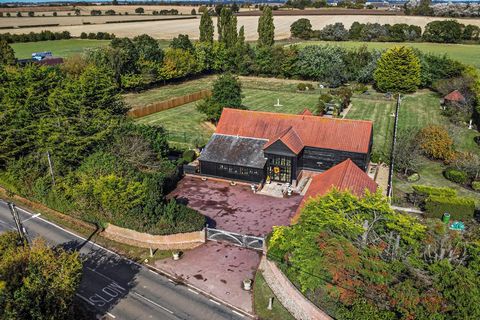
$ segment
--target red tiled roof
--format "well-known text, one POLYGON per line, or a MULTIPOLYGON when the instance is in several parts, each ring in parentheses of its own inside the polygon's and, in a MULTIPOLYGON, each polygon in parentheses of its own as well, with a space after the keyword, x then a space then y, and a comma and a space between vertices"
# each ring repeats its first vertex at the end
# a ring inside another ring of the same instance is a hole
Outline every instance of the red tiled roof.
POLYGON ((238 136, 272 140, 277 138, 291 126, 305 146, 346 151, 364 153, 369 152, 370 139, 372 134, 373 126, 372 121, 339 119, 305 115, 299 115, 254 111, 224 108, 216 129, 217 134, 233 135, 238 136))
POLYGON ((451 92, 444 97, 445 100, 460 102, 464 102, 465 100, 464 96, 457 90, 455 90, 451 92))
POLYGON ((299 115, 308 115, 313 116, 313 113, 307 108, 306 108, 301 112, 300 111, 299 115))
POLYGON ((341 163, 313 177, 311 182, 295 215, 292 219, 293 222, 297 221, 300 214, 300 211, 306 201, 311 198, 328 193, 333 187, 341 191, 349 191, 359 197, 364 196, 366 188, 371 192, 375 192, 378 186, 377 183, 370 178, 367 173, 360 169, 350 158, 341 163))
POLYGON ((271 139, 264 145, 263 149, 265 149, 277 141, 280 141, 285 145, 293 152, 298 155, 304 147, 304 143, 298 135, 293 127, 290 126, 290 127, 281 133, 278 137, 271 139))

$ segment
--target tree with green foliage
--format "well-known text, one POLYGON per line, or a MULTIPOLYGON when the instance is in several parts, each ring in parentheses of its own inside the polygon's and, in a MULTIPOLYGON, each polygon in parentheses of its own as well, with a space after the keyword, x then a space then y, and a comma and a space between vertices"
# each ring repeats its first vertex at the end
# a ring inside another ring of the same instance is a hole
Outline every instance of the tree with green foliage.
POLYGON ((237 18, 233 15, 231 10, 227 7, 223 7, 217 21, 218 41, 224 43, 226 48, 232 48, 236 44, 237 40, 237 18))
POLYGON ((425 27, 424 32, 422 37, 424 41, 430 42, 449 43, 459 43, 462 39, 464 25, 460 23, 455 20, 443 20, 439 21, 433 21, 428 23, 425 27))
POLYGON ((73 303, 76 291, 80 283, 82 271, 82 263, 78 252, 67 252, 60 248, 53 249, 47 246, 44 240, 37 239, 29 246, 23 243, 17 233, 9 232, 0 234, 0 319, 70 319, 75 318, 73 311, 73 303))
POLYGON ((143 14, 145 12, 144 8, 140 7, 139 7, 135 9, 135 13, 139 14, 143 14))
POLYGON ((201 17, 200 24, 200 35, 199 40, 200 42, 204 42, 212 44, 214 39, 214 28, 212 19, 208 10, 205 10, 202 15, 201 17))
POLYGON ((421 82, 420 75, 420 61, 412 48, 403 46, 391 48, 384 52, 377 63, 377 67, 374 73, 375 84, 378 89, 383 92, 406 93, 411 93, 416 91, 421 82))
POLYGON ((258 26, 257 30, 258 34, 258 46, 266 46, 270 47, 274 45, 274 33, 275 27, 273 21, 273 17, 272 10, 270 6, 266 6, 263 10, 258 22, 258 26))
POLYGON ((188 35, 184 34, 180 34, 176 37, 174 37, 170 43, 169 47, 175 49, 180 49, 186 51, 191 52, 195 51, 192 43, 188 35))
POLYGON ((15 53, 11 46, 4 40, 0 39, 0 64, 6 65, 10 65, 14 63, 15 61, 15 53))
POLYGON ((312 26, 309 20, 305 18, 301 18, 293 23, 290 27, 291 36, 295 38, 305 39, 309 39, 311 37, 312 31, 312 26))
POLYGON ((239 109, 246 109, 242 104, 242 90, 240 81, 237 77, 229 73, 226 73, 219 76, 213 84, 212 96, 197 105, 197 108, 200 112, 205 113, 208 119, 214 122, 218 121, 224 107, 239 109))
POLYGON ((138 54, 139 60, 157 62, 162 62, 163 58, 163 51, 159 44, 157 40, 148 35, 144 34, 134 37, 132 41, 138 54))

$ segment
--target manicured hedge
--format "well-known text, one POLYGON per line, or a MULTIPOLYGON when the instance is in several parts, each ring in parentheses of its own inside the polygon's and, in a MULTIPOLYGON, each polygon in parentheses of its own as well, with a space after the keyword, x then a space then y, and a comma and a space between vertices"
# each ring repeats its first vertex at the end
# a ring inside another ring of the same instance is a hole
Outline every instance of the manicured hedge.
POLYGON ((465 220, 470 219, 473 217, 475 210, 475 202, 473 198, 463 197, 454 197, 434 196, 430 196, 425 200, 425 204, 426 216, 434 218, 441 218, 444 213, 448 213, 451 215, 451 219, 456 220, 465 220))
POLYGON ((453 197, 457 196, 457 190, 451 188, 445 187, 436 187, 421 185, 414 185, 412 187, 414 191, 417 195, 428 197, 429 196, 436 196, 453 197))
POLYGON ((444 172, 444 174, 445 178, 453 182, 461 184, 465 184, 467 182, 468 178, 467 172, 466 174, 465 172, 452 168, 447 168, 444 172))

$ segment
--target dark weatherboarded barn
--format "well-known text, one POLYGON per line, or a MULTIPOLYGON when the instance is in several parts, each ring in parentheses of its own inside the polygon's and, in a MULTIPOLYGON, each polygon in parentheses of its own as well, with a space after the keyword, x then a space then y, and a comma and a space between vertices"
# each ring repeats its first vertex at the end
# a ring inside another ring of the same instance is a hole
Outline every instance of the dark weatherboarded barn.
POLYGON ((372 122, 368 121, 338 119, 321 117, 305 114, 295 115, 232 109, 224 108, 215 133, 199 157, 200 173, 204 175, 251 182, 261 182, 267 178, 275 181, 295 183, 302 170, 322 172, 350 158, 361 170, 366 170, 369 161, 372 144, 373 130, 372 122))

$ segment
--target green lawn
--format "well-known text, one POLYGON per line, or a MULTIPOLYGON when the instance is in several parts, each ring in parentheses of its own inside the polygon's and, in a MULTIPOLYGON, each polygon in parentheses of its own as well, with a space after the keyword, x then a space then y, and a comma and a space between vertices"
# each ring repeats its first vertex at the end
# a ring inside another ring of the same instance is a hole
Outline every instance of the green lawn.
POLYGON ((54 56, 65 57, 83 53, 88 48, 93 48, 107 46, 110 42, 110 40, 98 40, 76 39, 70 39, 64 40, 41 41, 37 42, 15 43, 11 44, 17 58, 30 58, 32 52, 51 51, 54 56))
POLYGON ((293 320, 294 318, 281 304, 277 299, 272 291, 261 274, 261 272, 257 272, 254 282, 254 309, 256 314, 260 319, 265 320, 293 320), (267 308, 270 296, 275 298, 272 305, 272 310, 268 310, 267 308))
POLYGON ((436 54, 448 54, 451 58, 467 64, 473 65, 480 69, 480 45, 471 44, 451 44, 429 43, 402 43, 380 42, 376 42, 338 41, 305 41, 296 44, 302 47, 302 46, 318 44, 329 44, 341 46, 347 48, 353 48, 365 45, 372 49, 379 49, 381 50, 389 48, 396 45, 406 45, 420 50, 424 52, 428 52, 436 54))

